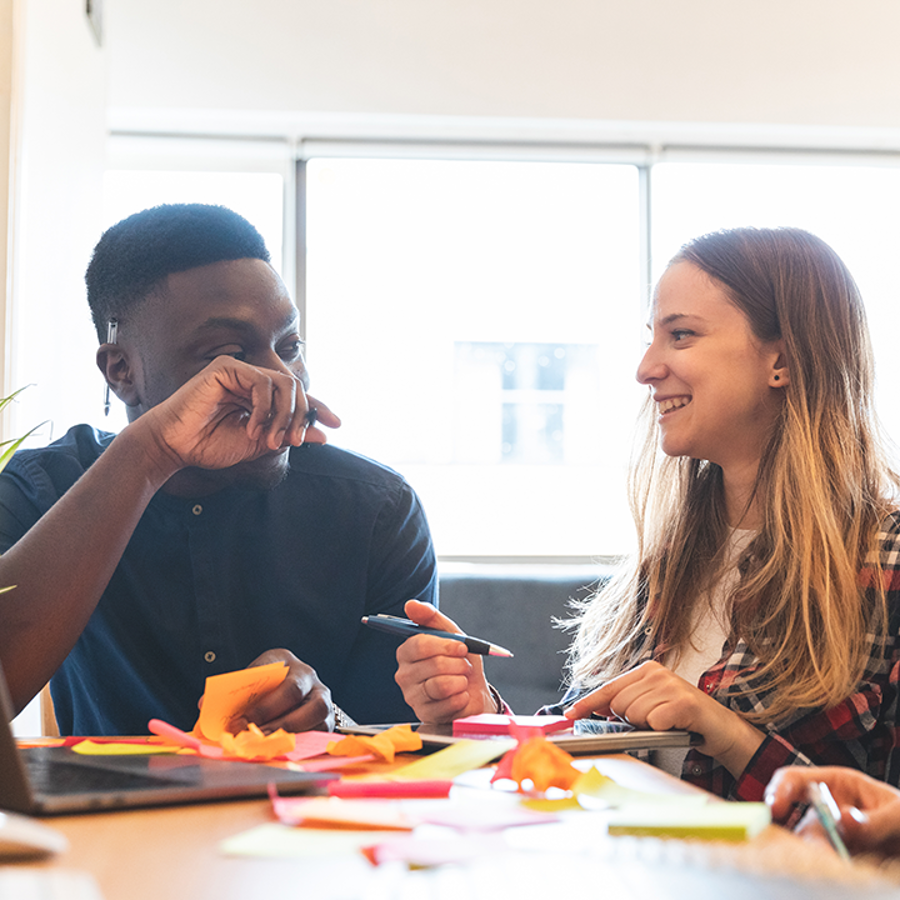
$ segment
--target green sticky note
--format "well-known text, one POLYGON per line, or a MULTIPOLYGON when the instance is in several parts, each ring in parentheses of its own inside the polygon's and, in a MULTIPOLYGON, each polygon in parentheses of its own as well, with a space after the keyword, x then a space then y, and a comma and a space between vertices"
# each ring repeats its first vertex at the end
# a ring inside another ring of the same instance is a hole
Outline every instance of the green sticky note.
POLYGON ((715 802, 700 806, 651 805, 647 803, 637 804, 611 812, 608 821, 609 835, 656 836, 682 838, 697 838, 713 840, 740 841, 752 838, 770 824, 771 818, 768 806, 760 802, 715 802))

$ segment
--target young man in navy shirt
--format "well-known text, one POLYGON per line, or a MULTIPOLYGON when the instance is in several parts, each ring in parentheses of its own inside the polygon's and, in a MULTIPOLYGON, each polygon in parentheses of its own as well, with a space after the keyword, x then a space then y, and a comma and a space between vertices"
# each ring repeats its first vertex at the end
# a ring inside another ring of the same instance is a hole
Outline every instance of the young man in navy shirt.
MULTIPOLYGON (((332 728, 341 710, 363 722, 407 721, 413 717, 394 681, 396 641, 360 627, 360 617, 378 613, 400 614, 409 597, 437 602, 436 563, 427 523, 416 495, 399 475, 375 462, 327 445, 319 426, 337 427, 339 419, 309 393, 297 309, 273 267, 261 236, 245 219, 222 207, 171 204, 139 213, 108 229, 95 249, 86 277, 91 313, 101 342, 96 359, 111 390, 127 406, 129 425, 116 436, 78 425, 47 449, 19 451, 0 477, 0 584, 16 587, 0 596, 0 657, 17 711, 49 680, 62 734, 142 734, 153 716, 190 729, 206 676, 283 659, 290 671, 282 686, 257 701, 245 718, 266 730, 332 728)), ((377 384, 362 386, 377 396, 377 384)))

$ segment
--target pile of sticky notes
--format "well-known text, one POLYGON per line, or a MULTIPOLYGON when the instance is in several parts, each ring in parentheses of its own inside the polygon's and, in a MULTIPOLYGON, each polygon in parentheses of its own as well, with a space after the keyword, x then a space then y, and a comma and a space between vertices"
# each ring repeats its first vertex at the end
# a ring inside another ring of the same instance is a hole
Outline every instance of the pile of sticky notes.
MULTIPOLYGON (((237 734, 231 734, 230 727, 257 699, 278 687, 287 676, 288 668, 282 661, 208 677, 198 720, 190 734, 158 719, 151 720, 148 727, 152 733, 181 748, 206 756, 264 762, 279 760, 296 762, 327 753, 341 757, 343 766, 373 759, 393 760, 395 753, 422 748, 421 738, 412 732, 408 725, 395 727, 373 737, 355 737, 336 740, 331 733, 317 731, 294 734, 281 729, 265 735, 253 722, 237 734)), ((332 759, 327 768, 338 768, 342 764, 332 759)))

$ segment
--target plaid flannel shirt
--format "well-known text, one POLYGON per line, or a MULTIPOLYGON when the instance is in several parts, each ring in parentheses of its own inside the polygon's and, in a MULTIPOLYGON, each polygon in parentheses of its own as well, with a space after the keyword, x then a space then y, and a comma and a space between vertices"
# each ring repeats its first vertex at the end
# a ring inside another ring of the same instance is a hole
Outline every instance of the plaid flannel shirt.
MULTIPOLYGON (((886 635, 869 634, 868 662, 862 678, 851 695, 835 707, 800 710, 785 720, 760 726, 766 737, 738 779, 712 758, 692 748, 686 756, 681 778, 720 796, 740 800, 760 800, 776 768, 791 765, 838 765, 852 767, 895 785, 900 785, 900 513, 894 512, 881 524, 876 543, 860 574, 860 585, 871 591, 876 559, 880 559, 886 591, 889 622, 886 635)), ((697 686, 737 713, 763 712, 771 705, 772 692, 752 682, 759 663, 741 639, 732 649, 726 644, 724 657, 701 677, 697 686), (747 691, 739 696, 724 696, 724 692, 733 686, 747 691)), ((572 703, 585 691, 572 685, 562 702, 541 711, 554 712, 572 703)), ((662 657, 664 648, 647 647, 640 661, 662 657)))

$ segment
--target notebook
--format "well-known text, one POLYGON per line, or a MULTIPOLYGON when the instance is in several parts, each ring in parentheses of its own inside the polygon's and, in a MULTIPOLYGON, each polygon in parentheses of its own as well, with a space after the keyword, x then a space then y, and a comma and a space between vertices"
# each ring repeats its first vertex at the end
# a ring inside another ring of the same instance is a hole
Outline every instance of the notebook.
POLYGON ((83 756, 66 747, 18 748, 11 728, 12 708, 4 676, 0 669, 0 809, 35 815, 101 811, 130 807, 154 806, 266 796, 269 784, 274 784, 281 795, 309 792, 340 776, 335 774, 296 772, 257 763, 208 759, 191 755, 83 756))
MULTIPOLYGON (((596 719, 582 719, 573 721, 573 729, 548 733, 545 738, 572 754, 616 753, 634 750, 679 747, 687 748, 701 741, 701 737, 693 732, 677 730, 665 731, 655 731, 635 728, 627 723, 596 719)), ((421 722, 411 726, 421 736, 425 749, 435 749, 470 739, 488 740, 502 736, 494 734, 472 734, 453 736, 451 726, 430 726, 427 732, 421 722)), ((338 732, 346 734, 375 734, 391 726, 381 725, 358 725, 336 728, 338 732)), ((497 755, 502 755, 503 750, 499 749, 497 755)))

